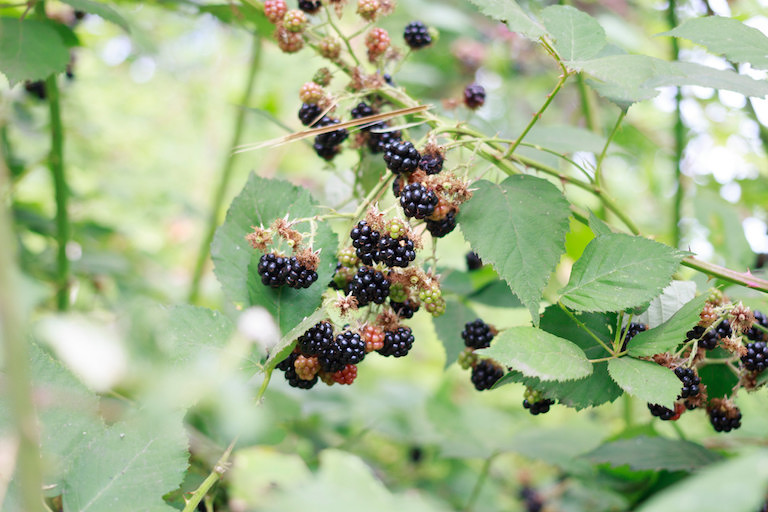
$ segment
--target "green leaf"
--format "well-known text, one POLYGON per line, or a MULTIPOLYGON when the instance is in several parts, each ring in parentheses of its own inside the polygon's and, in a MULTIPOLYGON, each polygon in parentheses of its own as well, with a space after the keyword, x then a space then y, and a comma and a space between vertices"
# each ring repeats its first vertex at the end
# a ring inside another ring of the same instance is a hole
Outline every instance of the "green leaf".
POLYGON ((461 335, 466 323, 473 321, 478 318, 477 314, 466 306, 461 302, 453 298, 448 298, 446 301, 446 313, 433 319, 433 323, 438 337, 444 347, 446 355, 445 367, 449 366, 455 362, 459 354, 464 350, 465 346, 461 335))
MULTIPOLYGON (((698 369, 698 373, 702 383, 707 387, 707 394, 709 398, 722 398, 731 395, 734 387, 737 383, 739 379, 725 364, 709 364, 698 369)), ((716 358, 726 359, 732 355, 721 348, 708 352, 708 358, 713 358, 716 353, 716 358)), ((765 371, 760 375, 766 375, 765 371)))
MULTIPOLYGON (((318 281, 306 289, 296 290, 285 287, 274 289, 262 285, 255 268, 261 253, 254 250, 244 237, 252 231, 251 226, 269 226, 275 219, 284 217, 297 218, 310 217, 320 213, 308 191, 284 181, 265 179, 251 174, 242 192, 233 200, 224 223, 217 229, 211 250, 215 273, 228 297, 238 306, 251 305, 260 305, 266 308, 274 317, 282 331, 286 332, 304 317, 312 313, 320 304, 322 294, 335 269, 336 259, 337 237, 326 223, 318 223, 312 248, 321 251, 318 269, 318 281)), ((308 221, 295 224, 294 229, 308 234, 312 229, 308 221)))
POLYGON ((476 182, 477 189, 472 198, 463 206, 460 226, 467 240, 484 261, 491 264, 530 311, 534 322, 538 322, 539 300, 550 275, 555 268, 564 250, 565 236, 569 226, 568 218, 570 214, 569 204, 558 189, 548 181, 527 175, 516 175, 505 179, 500 185, 483 180, 476 182))
POLYGON ((524 306, 512 292, 506 282, 498 280, 487 285, 473 293, 467 296, 467 299, 472 302, 478 303, 501 308, 520 308, 524 306))
POLYGON ((689 19, 674 29, 658 35, 683 38, 704 46, 712 53, 724 56, 730 61, 742 63, 750 63, 755 69, 768 69, 768 38, 760 31, 745 24, 734 18, 714 16, 689 19))
POLYGON ((512 435, 509 450, 534 460, 561 466, 568 465, 577 457, 596 448, 602 440, 602 434, 600 430, 595 428, 582 428, 569 426, 554 428, 537 428, 520 432, 512 435))
POLYGON ((609 235, 613 233, 613 231, 607 223, 600 219, 592 212, 590 212, 589 223, 589 227, 592 231, 596 237, 603 235, 609 235))
POLYGON ((646 85, 653 87, 676 85, 674 86, 694 85, 736 92, 749 97, 756 97, 761 98, 768 95, 768 82, 756 80, 748 76, 739 74, 731 70, 719 70, 711 67, 689 62, 671 62, 670 65, 673 72, 668 75, 663 75, 649 81, 646 85))
POLYGON ((70 59, 69 50, 56 29, 50 23, 29 19, 0 17, 0 70, 7 78, 12 87, 19 81, 30 80, 42 80, 52 74, 65 71, 70 59))
POLYGON ((582 378, 591 374, 592 366, 581 349, 576 344, 533 327, 514 327, 501 332, 495 339, 491 347, 475 351, 482 357, 489 357, 506 366, 519 371, 528 376, 535 377, 545 381, 555 380, 562 381, 582 378))
POLYGON ((524 12, 520 6, 513 0, 470 0, 482 13, 495 19, 505 22, 511 31, 517 32, 531 40, 536 40, 546 34, 546 30, 537 22, 524 12))
POLYGON ((93 437, 74 463, 63 494, 64 509, 82 512, 109 510, 135 510, 171 512, 175 509, 163 503, 162 495, 178 487, 181 482, 187 467, 187 439, 180 415, 168 410, 163 418, 153 417, 145 412, 133 419, 115 424, 93 437))
POLYGON ((175 364, 181 364, 212 350, 224 346, 231 336, 234 330, 234 326, 228 318, 219 312, 205 308, 188 305, 174 306, 169 310, 167 335, 160 341, 161 345, 170 355, 175 364))
POLYGON ((652 496, 637 509, 638 512, 667 512, 671 510, 678 512, 718 512, 723 510, 744 511, 758 510, 765 501, 765 492, 768 485, 768 452, 764 449, 753 449, 738 457, 711 465, 701 470, 679 483, 652 496))
POLYGON ((650 356, 669 351, 676 347, 684 341, 687 333, 700 319, 699 315, 707 299, 707 295, 702 295, 690 301, 664 323, 652 329, 639 333, 628 342, 628 353, 634 357, 650 356))
POLYGON ((274 492, 290 488, 296 485, 301 485, 311 479, 311 473, 299 455, 295 454, 283 454, 276 451, 272 447, 260 446, 254 446, 237 451, 231 471, 227 474, 231 485, 229 492, 231 497, 240 500, 246 504, 254 507, 265 503, 272 498, 274 492))
POLYGON ((113 23, 130 33, 131 31, 129 24, 117 11, 107 4, 90 0, 61 0, 65 3, 68 4, 77 10, 85 12, 99 16, 105 20, 113 23))
POLYGON ((694 203, 694 209, 696 217, 703 227, 708 230, 707 239, 714 247, 716 253, 723 258, 721 263, 732 268, 749 268, 753 266, 754 260, 754 253, 746 238, 741 221, 741 212, 739 208, 723 199, 719 193, 709 190, 703 189, 697 191, 694 203))
POLYGON ((263 12, 251 5, 246 3, 224 3, 220 4, 195 5, 201 13, 208 13, 225 23, 233 25, 247 25, 251 24, 256 28, 257 32, 263 36, 270 34, 274 31, 274 27, 263 14, 263 12))
POLYGON ((605 138, 593 132, 581 127, 568 125, 550 125, 544 126, 536 124, 526 137, 525 141, 552 150, 564 153, 573 153, 579 151, 589 151, 599 154, 603 149, 605 142, 605 138))
POLYGON ((608 371, 615 382, 627 393, 649 403, 653 403, 668 406, 676 400, 681 388, 681 384, 672 370, 650 362, 626 357, 608 360, 608 371))
POLYGON ((646 311, 635 317, 634 322, 645 324, 649 328, 657 327, 668 320, 687 303, 695 297, 696 291, 696 284, 691 281, 672 281, 662 292, 658 297, 652 299, 646 311))
POLYGON ((589 59, 596 56, 607 43, 605 32, 596 19, 588 14, 570 6, 553 5, 546 8, 540 13, 540 17, 547 30, 554 38, 554 45, 555 49, 563 60, 578 60, 589 59))
POLYGON ((597 237, 588 244, 581 257, 573 266, 569 282, 561 292, 563 304, 573 309, 585 311, 618 311, 639 305, 659 294, 670 281, 680 262, 687 253, 672 248, 645 238, 621 234, 611 234, 597 237))
POLYGON ((595 464, 607 463, 616 467, 627 465, 632 469, 638 471, 649 470, 658 471, 662 470, 673 471, 691 471, 715 462, 721 459, 720 455, 698 444, 689 441, 668 439, 660 437, 650 437, 641 436, 607 443, 584 456, 595 464))

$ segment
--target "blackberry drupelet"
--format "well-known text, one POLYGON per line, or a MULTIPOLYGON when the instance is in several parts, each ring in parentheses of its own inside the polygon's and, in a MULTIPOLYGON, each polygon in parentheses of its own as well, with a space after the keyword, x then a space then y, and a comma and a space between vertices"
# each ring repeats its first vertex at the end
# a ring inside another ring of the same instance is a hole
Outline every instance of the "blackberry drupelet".
POLYGON ((433 237, 440 238, 445 236, 453 231, 457 227, 456 216, 456 212, 452 210, 442 220, 434 221, 427 218, 426 223, 427 229, 433 237))
POLYGON ((299 337, 297 341, 297 345, 300 351, 305 355, 314 356, 320 353, 334 341, 333 325, 326 321, 321 321, 316 324, 299 337))
POLYGON ((622 336, 625 336, 624 341, 622 347, 622 351, 625 351, 627 348, 628 342, 635 336, 641 332, 647 330, 647 326, 644 324, 636 323, 632 322, 626 327, 622 329, 622 336))
POLYGON ((307 288, 317 280, 318 278, 317 272, 309 269, 297 261, 296 257, 291 257, 288 261, 287 271, 285 278, 285 284, 292 288, 307 288))
POLYGON ((412 347, 415 339, 410 328, 402 326, 400 326, 394 331, 385 331, 384 342, 384 346, 380 349, 377 352, 384 356, 401 357, 406 356, 412 347))
POLYGON ((299 0, 298 5, 299 9, 309 14, 313 14, 317 12, 321 8, 322 4, 322 0, 299 0))
POLYGON ((465 88, 463 95, 464 103, 468 108, 474 110, 484 105, 486 94, 484 87, 478 84, 474 83, 465 88))
POLYGON ((473 368, 471 374, 471 381, 477 390, 480 391, 490 389, 502 377, 504 373, 503 369, 490 359, 481 359, 473 368))
POLYGON ((413 217, 417 219, 422 219, 432 214, 438 202, 436 194, 419 183, 413 183, 405 186, 402 191, 400 198, 400 203, 407 217, 413 217))
POLYGON ((744 334, 748 339, 752 341, 768 341, 768 333, 760 329, 754 324, 758 324, 764 328, 768 329, 768 319, 765 314, 759 311, 755 310, 753 312, 755 320, 752 327, 744 334))
POLYGON ((405 319, 411 319, 420 306, 419 303, 409 300, 404 301, 406 302, 395 302, 390 299, 390 305, 394 311, 400 318, 405 319))
POLYGON ((389 125, 385 122, 380 122, 368 127, 369 133, 367 144, 370 151, 375 154, 384 152, 389 144, 395 142, 400 141, 402 135, 400 130, 386 131, 382 131, 388 129, 389 125))
POLYGON ((301 122, 305 126, 316 126, 320 120, 319 118, 323 110, 316 104, 303 103, 299 111, 298 116, 301 122))
POLYGON ((747 354, 741 357, 743 367, 750 371, 757 372, 761 372, 765 370, 768 365, 768 345, 762 341, 746 344, 747 354))
POLYGON ((257 269, 263 284, 275 288, 282 286, 286 283, 286 276, 290 271, 289 258, 273 253, 262 254, 260 258, 257 269))
POLYGON ((689 368, 679 367, 674 370, 675 374, 683 384, 679 398, 688 398, 697 396, 699 394, 701 381, 693 369, 689 368))
POLYGON ((406 237, 394 238, 387 235, 380 238, 373 254, 373 259, 377 262, 382 263, 389 267, 407 267, 409 263, 415 260, 416 255, 414 247, 414 242, 406 237))
POLYGON ((421 156, 421 158, 418 164, 418 167, 429 175, 437 174, 443 169, 444 159, 440 154, 426 154, 421 156))
POLYGON ((416 170, 422 157, 410 141, 394 141, 386 147, 383 157, 388 169, 394 173, 409 173, 416 170))
POLYGON ((336 336, 334 343, 336 344, 340 354, 339 359, 346 365, 354 365, 360 363, 364 358, 366 354, 366 345, 358 333, 347 330, 336 336))
POLYGON ((483 263, 480 257, 474 251, 470 251, 465 255, 468 271, 478 270, 483 267, 483 263))
POLYGON ((648 403, 647 405, 652 415, 659 418, 664 421, 669 421, 674 419, 677 413, 673 410, 658 404, 654 404, 648 403))
POLYGON ((530 414, 535 415, 547 413, 550 409, 551 405, 553 405, 554 401, 546 398, 532 403, 525 398, 523 402, 523 407, 529 410, 530 414))
POLYGON ((389 293, 390 283, 383 273, 371 267, 366 266, 362 266, 355 275, 350 286, 350 291, 357 299, 359 308, 371 303, 382 304, 386 299, 389 293))
POLYGON ((464 340, 465 346, 475 349, 479 349, 489 347, 494 335, 489 325, 488 325, 481 319, 479 318, 466 324, 464 329, 461 334, 462 339, 464 340))
POLYGON ((350 235, 353 246, 356 250, 356 254, 361 261, 367 265, 372 265, 374 261, 374 254, 377 249, 379 240, 381 239, 380 233, 368 225, 366 221, 362 220, 351 230, 350 235))
POLYGON ((419 49, 429 45, 432 41, 432 39, 428 29, 425 24, 420 21, 413 21, 406 26, 404 30, 404 38, 407 45, 412 49, 419 49))
POLYGON ((740 421, 742 416, 738 408, 736 408, 729 410, 724 410, 720 408, 707 409, 711 425, 718 432, 730 432, 731 430, 738 429, 741 425, 740 421))

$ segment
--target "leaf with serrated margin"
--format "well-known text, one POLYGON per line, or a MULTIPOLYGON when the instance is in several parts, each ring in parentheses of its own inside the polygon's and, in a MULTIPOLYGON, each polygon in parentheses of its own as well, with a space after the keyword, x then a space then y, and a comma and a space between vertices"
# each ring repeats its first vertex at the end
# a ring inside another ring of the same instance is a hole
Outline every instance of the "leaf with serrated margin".
POLYGON ((737 457, 710 465, 676 484, 666 488, 652 496, 639 507, 636 512, 696 512, 747 511, 759 510, 765 502, 765 492, 768 485, 768 449, 753 449, 737 457))
POLYGON ((546 30, 536 21, 523 11, 521 7, 513 0, 470 0, 482 13, 497 20, 505 22, 511 31, 516 32, 532 40, 536 40, 546 34, 546 30))
MULTIPOLYGON (((215 265, 214 271, 226 295, 238 306, 253 305, 263 305, 275 318, 281 330, 286 332, 305 316, 310 315, 320 304, 322 294, 335 269, 336 259, 337 237, 326 223, 318 222, 312 249, 321 250, 318 270, 318 281, 306 289, 296 290, 284 287, 275 290, 262 284, 255 269, 261 253, 254 250, 244 237, 252 231, 251 226, 268 226, 275 220, 289 214, 290 218, 302 218, 317 215, 319 211, 308 191, 285 181, 261 178, 252 173, 241 193, 233 200, 224 222, 217 230, 211 248, 212 259, 215 265)), ((308 233, 312 230, 308 221, 293 226, 297 231, 308 233)))
POLYGON ((52 74, 65 71, 70 59, 69 49, 52 23, 35 20, 4 17, 0 17, 0 70, 7 78, 12 87, 19 81, 30 80, 42 80, 52 74))
POLYGON ((597 237, 588 244, 582 255, 573 266, 569 282, 562 291, 562 302, 570 308, 583 311, 618 311, 639 305, 658 295, 671 280, 681 261, 688 253, 645 238, 621 234, 611 234, 597 237))
POLYGON ((554 48, 563 60, 576 60, 589 59, 596 56, 607 43, 605 32, 596 19, 584 12, 570 6, 553 5, 546 8, 540 13, 540 17, 547 30, 554 39, 554 48))
POLYGON ((758 30, 749 26, 734 18, 715 16, 692 18, 687 20, 673 30, 659 34, 659 36, 669 36, 683 38, 706 47, 711 53, 724 56, 731 61, 750 64, 756 69, 768 69, 768 37, 758 30))
POLYGON ((571 342, 536 328, 523 326, 511 328, 501 332, 495 339, 491 347, 475 351, 480 357, 489 357, 502 364, 529 376, 538 378, 544 381, 549 381, 553 380, 562 381, 586 377, 592 373, 592 365, 579 347, 571 342))
POLYGON ((722 459, 720 455, 698 444, 689 441, 668 439, 660 437, 650 437, 641 436, 607 443, 584 455, 585 458, 596 464, 606 463, 616 467, 627 465, 633 470, 640 471, 649 470, 658 471, 662 470, 673 471, 691 471, 710 464, 722 459))
POLYGON ((635 317, 633 321, 637 323, 645 324, 648 328, 655 328, 668 320, 681 308, 695 297, 697 287, 695 283, 691 281, 672 281, 662 292, 659 296, 652 299, 646 311, 635 317))
POLYGON ((179 305, 168 309, 167 332, 161 345, 170 355, 174 364, 178 365, 199 357, 203 353, 223 347, 230 338, 234 330, 234 325, 229 319, 221 313, 207 308, 188 305, 179 305))
POLYGON ((88 0, 60 0, 63 2, 70 5, 77 10, 92 14, 99 16, 105 20, 115 24, 130 33, 131 29, 127 21, 112 7, 104 3, 88 0))
POLYGON ((721 70, 691 62, 673 62, 669 63, 673 73, 668 74, 653 78, 644 85, 653 88, 672 85, 676 86, 693 85, 731 91, 750 97, 762 98, 768 95, 768 84, 763 80, 756 80, 746 75, 742 75, 731 70, 721 70))
POLYGON ((628 344, 628 351, 630 355, 635 357, 650 356, 672 350, 685 340, 686 334, 700 319, 700 313, 707 299, 707 295, 702 295, 690 301, 665 322, 656 327, 638 334, 631 339, 628 344))
POLYGON ((625 391, 629 394, 649 403, 652 403, 669 406, 676 400, 681 388, 681 384, 673 371, 654 363, 627 357, 608 360, 608 371, 615 382, 625 391))
POLYGON ((433 317, 433 322, 438 338, 443 345, 446 355, 445 368, 456 362, 458 356, 465 348, 461 333, 465 327, 465 324, 473 321, 478 318, 478 314, 453 297, 446 299, 446 313, 438 317, 433 317))
POLYGON ((613 231, 607 223, 600 219, 591 211, 588 221, 589 223, 589 227, 596 237, 603 235, 609 235, 613 233, 613 231))
POLYGON ((462 207, 462 217, 460 225, 466 239, 485 262, 493 264, 494 268, 531 312, 534 323, 538 323, 538 310, 542 291, 565 249, 565 236, 568 230, 570 211, 569 204, 558 189, 548 181, 528 175, 518 175, 509 177, 498 185, 485 180, 478 181, 472 199, 462 207))

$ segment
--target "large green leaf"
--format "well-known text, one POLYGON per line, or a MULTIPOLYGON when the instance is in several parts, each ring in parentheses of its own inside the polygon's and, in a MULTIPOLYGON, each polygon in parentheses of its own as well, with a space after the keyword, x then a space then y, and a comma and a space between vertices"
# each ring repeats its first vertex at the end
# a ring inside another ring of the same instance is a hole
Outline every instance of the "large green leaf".
POLYGON ((65 71, 70 59, 69 50, 58 31, 54 28, 53 24, 35 20, 4 17, 0 17, 0 70, 7 78, 11 86, 20 81, 27 80, 42 80, 52 74, 65 71))
POLYGON ((168 328, 167 335, 159 343, 170 355, 175 364, 182 364, 209 351, 224 346, 234 331, 234 326, 228 318, 219 312, 205 308, 188 305, 182 305, 171 308, 168 312, 168 328))
POLYGON ((737 269, 752 268, 754 261, 754 253, 746 238, 741 221, 742 212, 739 207, 726 201, 715 191, 701 189, 696 192, 694 204, 694 210, 697 220, 708 230, 707 241, 713 245, 717 255, 723 258, 721 264, 737 269))
POLYGON ((113 510, 135 510, 171 512, 175 509, 164 503, 161 496, 179 486, 187 467, 187 437, 181 421, 181 415, 170 411, 162 418, 154 418, 144 410, 140 416, 115 424, 91 438, 89 443, 80 453, 73 465, 63 493, 64 510, 76 510, 80 512, 91 512, 113 510))
POLYGON ((764 449, 753 449, 736 458, 714 464, 703 469, 674 486, 667 488, 651 497, 638 508, 637 512, 667 512, 671 510, 678 512, 718 512, 723 510, 747 512, 760 509, 761 505, 765 503, 765 494, 768 483, 768 452, 764 449))
MULTIPOLYGON (((285 332, 318 307, 321 301, 321 296, 335 269, 335 254, 337 246, 337 237, 326 223, 318 223, 312 248, 321 251, 318 269, 318 281, 306 289, 297 290, 286 288, 273 289, 262 285, 256 272, 256 265, 261 254, 250 246, 245 237, 251 231, 251 226, 269 226, 275 219, 285 217, 287 213, 291 219, 311 217, 319 213, 308 191, 284 181, 265 179, 251 174, 243 190, 232 202, 225 221, 216 232, 211 250, 215 267, 214 271, 228 297, 238 306, 251 305, 262 305, 275 317, 281 330, 285 332)), ((309 222, 301 222, 293 227, 301 232, 309 233, 311 229, 309 222)))
POLYGON ((675 440, 658 437, 647 437, 642 436, 629 439, 624 439, 605 444, 584 456, 594 463, 607 463, 616 467, 626 465, 637 471, 647 470, 688 471, 713 463, 721 459, 720 455, 698 444, 682 440, 675 440))
POLYGON ((562 426, 555 428, 543 428, 539 427, 513 434, 510 439, 509 450, 534 460, 562 466, 569 466, 575 458, 595 448, 600 444, 602 437, 601 429, 595 428, 582 428, 571 426, 562 426))
POLYGON ((654 328, 640 333, 631 339, 628 344, 628 351, 630 355, 638 357, 650 356, 668 351, 676 347, 685 340, 685 335, 700 319, 699 315, 707 299, 707 295, 702 295, 690 301, 672 316, 669 320, 654 328))
POLYGON ((540 17, 547 30, 554 39, 554 47, 562 59, 570 61, 575 60, 591 59, 599 53, 607 43, 605 32, 596 19, 588 14, 570 6, 553 5, 546 8, 540 13, 540 17))
POLYGON ((674 280, 662 292, 660 295, 651 300, 647 310, 634 318, 634 322, 645 324, 649 328, 657 327, 671 318, 674 314, 695 297, 696 291, 696 283, 689 281, 680 281, 674 280))
POLYGON ((100 16, 100 17, 121 27, 127 32, 131 31, 128 22, 113 8, 105 3, 89 0, 61 0, 65 3, 68 4, 77 10, 100 16))
POLYGON ((510 30, 517 32, 532 40, 536 40, 546 34, 546 30, 541 25, 522 10, 515 0, 469 0, 484 14, 498 20, 506 22, 510 30))
POLYGON ((737 92, 746 96, 762 98, 768 95, 768 82, 756 80, 746 75, 742 75, 731 70, 721 70, 691 62, 671 62, 670 65, 673 72, 667 75, 663 75, 650 81, 647 85, 654 87, 674 85, 676 86, 693 85, 737 92))
POLYGON ((453 298, 448 298, 446 301, 446 313, 433 319, 434 326, 438 337, 444 347, 446 355, 445 368, 455 362, 458 356, 465 348, 461 333, 467 323, 475 320, 478 316, 475 312, 470 309, 461 302, 453 298))
POLYGON ((461 228, 466 238, 485 262, 491 263, 500 275, 531 312, 534 322, 538 322, 538 311, 542 290, 564 251, 565 237, 569 225, 568 218, 570 214, 569 204, 558 189, 548 181, 527 175, 516 175, 508 178, 498 185, 482 179, 475 184, 477 188, 471 200, 464 205, 462 211, 461 228))
POLYGON ((599 154, 602 150, 605 144, 605 137, 599 135, 593 132, 581 127, 569 125, 542 125, 537 123, 526 137, 526 142, 538 145, 544 148, 564 153, 571 153, 579 151, 589 151, 599 154))
POLYGON ((506 366, 521 372, 526 375, 546 381, 556 380, 563 381, 582 378, 591 374, 592 366, 582 350, 574 343, 536 328, 523 326, 511 328, 501 332, 495 339, 491 347, 475 351, 482 357, 489 357, 506 366))
POLYGON ((569 282, 562 291, 562 302, 570 308, 585 311, 618 311, 642 304, 660 293, 663 288, 669 283, 680 262, 686 253, 642 237, 638 237, 622 234, 611 234, 597 237, 588 244, 579 260, 574 264, 569 282))
POLYGON ((734 18, 715 16, 709 16, 698 18, 691 18, 672 30, 658 35, 663 35, 684 38, 706 47, 712 53, 724 56, 733 62, 750 63, 755 69, 768 69, 768 37, 758 30, 748 26, 734 18))
POLYGON ((611 359, 608 363, 608 371, 615 382, 629 394, 649 403, 652 403, 669 406, 676 400, 681 388, 681 384, 672 370, 650 362, 626 357, 611 359))

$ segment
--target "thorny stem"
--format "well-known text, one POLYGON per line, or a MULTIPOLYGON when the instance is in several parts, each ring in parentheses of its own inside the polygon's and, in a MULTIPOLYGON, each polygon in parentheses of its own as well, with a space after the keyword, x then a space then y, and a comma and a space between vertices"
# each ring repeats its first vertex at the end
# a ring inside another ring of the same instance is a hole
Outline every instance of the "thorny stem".
MULTIPOLYGON (((194 270, 188 299, 190 303, 196 303, 199 296, 201 282, 205 267, 210 251, 210 246, 213 240, 216 228, 218 225, 224 200, 234 167, 234 163, 237 153, 229 150, 220 175, 220 180, 215 192, 204 237, 199 250, 194 270)), ((234 129, 230 148, 234 148, 240 145, 245 125, 245 119, 247 111, 246 107, 252 94, 258 69, 260 64, 262 43, 260 35, 254 35, 251 60, 246 82, 235 119, 234 129)))
POLYGON ((681 264, 710 276, 735 284, 767 293, 768 293, 768 281, 757 277, 748 272, 742 273, 711 263, 700 260, 692 256, 684 258, 681 264))
POLYGON ((583 330, 587 333, 605 349, 612 356, 616 356, 617 351, 611 350, 606 343, 602 340, 590 329, 582 322, 560 301, 558 301, 558 304, 562 310, 566 313, 568 317, 572 320, 583 330))
POLYGON ((195 491, 192 495, 186 502, 183 512, 191 512, 195 511, 198 505, 205 497, 208 492, 222 477, 227 470, 229 465, 227 462, 238 439, 237 436, 230 444, 224 453, 216 463, 211 472, 195 491))
POLYGON ((604 187, 602 176, 602 164, 606 155, 607 151, 621 124, 626 115, 627 111, 622 109, 612 131, 607 139, 600 155, 597 161, 594 179, 598 187, 604 187))
POLYGON ((483 486, 488 476, 492 462, 498 454, 494 453, 485 460, 477 481, 473 489, 469 499, 464 509, 464 512, 471 512, 483 486))

